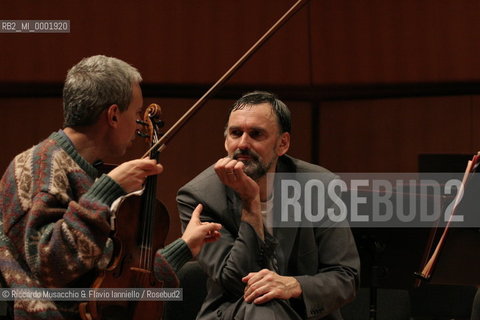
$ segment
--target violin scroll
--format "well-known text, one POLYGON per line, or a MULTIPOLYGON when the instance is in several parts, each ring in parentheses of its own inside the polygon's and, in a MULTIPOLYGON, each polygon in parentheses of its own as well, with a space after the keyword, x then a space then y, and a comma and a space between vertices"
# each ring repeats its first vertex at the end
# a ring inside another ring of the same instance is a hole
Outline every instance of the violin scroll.
POLYGON ((143 126, 142 130, 138 129, 136 134, 146 139, 146 142, 150 145, 154 145, 159 139, 162 134, 158 131, 164 126, 164 121, 160 120, 161 112, 161 108, 158 104, 152 103, 146 108, 144 113, 143 120, 137 120, 137 122, 143 126))

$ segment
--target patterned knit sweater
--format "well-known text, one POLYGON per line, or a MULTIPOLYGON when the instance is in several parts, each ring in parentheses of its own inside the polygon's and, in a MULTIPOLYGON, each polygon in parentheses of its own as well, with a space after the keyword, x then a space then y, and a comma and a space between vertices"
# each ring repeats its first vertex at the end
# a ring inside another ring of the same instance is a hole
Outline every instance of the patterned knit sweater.
MULTIPOLYGON (((0 270, 4 281, 10 288, 37 288, 90 287, 92 271, 105 267, 112 252, 112 242, 108 237, 110 230, 110 204, 125 193, 123 189, 107 175, 98 176, 97 170, 77 153, 69 138, 60 130, 37 145, 15 157, 9 166, 0 182, 0 270)), ((62 301, 16 300, 13 307, 15 319, 79 319, 78 303, 62 301)), ((155 275, 160 280, 164 281, 165 287, 179 286, 175 273, 183 264, 191 258, 191 253, 183 240, 179 239, 156 253, 154 264, 155 275)))

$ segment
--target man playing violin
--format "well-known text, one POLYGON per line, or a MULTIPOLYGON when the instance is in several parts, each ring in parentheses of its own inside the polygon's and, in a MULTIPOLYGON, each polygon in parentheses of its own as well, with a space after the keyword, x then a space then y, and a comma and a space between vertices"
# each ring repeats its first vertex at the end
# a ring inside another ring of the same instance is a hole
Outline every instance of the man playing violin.
POLYGON ((285 155, 290 145, 290 113, 286 105, 269 92, 253 92, 245 95, 238 100, 230 111, 225 133, 225 148, 228 154, 203 172, 179 190, 177 200, 182 223, 185 228, 198 203, 203 204, 202 220, 223 224, 221 240, 204 246, 198 257, 199 263, 208 275, 208 293, 197 319, 341 319, 339 308, 354 298, 359 280, 359 259, 352 233, 348 227, 277 227, 267 222, 279 214, 279 194, 274 194, 267 178, 267 173, 283 172, 322 173, 326 184, 336 176, 323 168, 285 155))
MULTIPOLYGON (((99 55, 84 59, 68 71, 63 91, 64 127, 30 149, 16 156, 7 169, 0 183, 0 267, 3 285, 13 288, 38 288, 89 287, 95 270, 106 268, 112 254, 113 242, 109 239, 111 211, 110 207, 114 200, 133 191, 141 189, 147 176, 160 174, 164 168, 153 159, 139 159, 125 162, 106 174, 100 174, 93 164, 109 156, 122 156, 132 143, 138 126, 136 122, 143 107, 143 101, 140 87, 141 75, 135 68, 118 59, 99 55)), ((221 225, 214 223, 201 223, 198 217, 202 209, 199 205, 195 210, 183 236, 155 254, 154 268, 155 276, 169 287, 179 284, 174 272, 193 256, 197 255, 204 243, 218 238, 221 225)), ((65 301, 15 300, 13 306, 14 319, 79 319, 78 303, 65 301)))

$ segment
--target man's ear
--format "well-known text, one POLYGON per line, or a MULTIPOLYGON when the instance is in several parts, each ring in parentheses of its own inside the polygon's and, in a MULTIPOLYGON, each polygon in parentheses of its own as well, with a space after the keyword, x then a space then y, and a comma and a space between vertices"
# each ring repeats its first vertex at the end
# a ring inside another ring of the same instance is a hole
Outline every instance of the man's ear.
POLYGON ((107 121, 109 125, 113 127, 117 127, 118 123, 118 116, 120 112, 118 105, 114 104, 110 106, 109 106, 106 111, 107 121))
POLYGON ((277 147, 277 156, 281 156, 285 154, 286 154, 289 149, 290 143, 290 134, 287 132, 285 132, 281 134, 278 146, 277 147))

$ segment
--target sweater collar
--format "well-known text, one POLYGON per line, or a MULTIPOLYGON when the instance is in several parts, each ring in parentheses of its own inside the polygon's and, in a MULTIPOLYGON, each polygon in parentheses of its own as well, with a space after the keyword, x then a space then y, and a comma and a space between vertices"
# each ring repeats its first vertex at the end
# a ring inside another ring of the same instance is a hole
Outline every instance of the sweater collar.
POLYGON ((51 134, 49 138, 55 140, 58 144, 86 173, 94 179, 94 178, 98 177, 99 172, 95 167, 84 159, 77 151, 74 146, 72 142, 64 132, 61 128, 60 130, 51 134))

